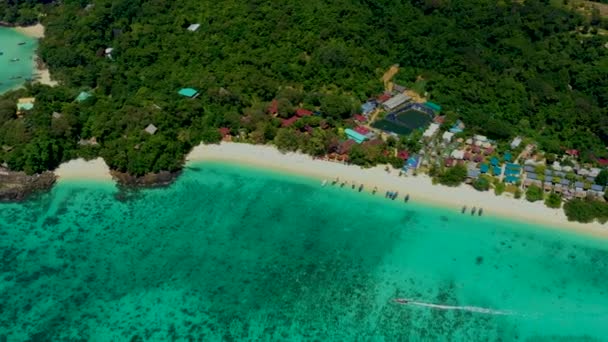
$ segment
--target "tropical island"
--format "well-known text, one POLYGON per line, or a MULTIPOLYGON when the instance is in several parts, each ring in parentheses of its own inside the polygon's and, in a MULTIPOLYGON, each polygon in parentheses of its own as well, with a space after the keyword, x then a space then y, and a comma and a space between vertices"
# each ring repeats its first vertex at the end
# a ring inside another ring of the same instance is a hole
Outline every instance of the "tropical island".
POLYGON ((33 1, 18 4, 2 4, 5 23, 32 24, 41 19, 47 31, 38 53, 60 85, 52 86, 27 82, 24 88, 4 94, 0 99, 0 159, 6 172, 20 171, 37 175, 75 158, 103 158, 118 179, 138 183, 141 178, 167 180, 167 174, 179 172, 189 151, 198 144, 228 141, 276 145, 281 151, 299 151, 318 158, 368 167, 389 164, 404 176, 427 173, 437 182, 452 187, 468 181, 476 190, 542 202, 554 209, 563 205, 568 219, 583 222, 608 221, 608 206, 605 202, 608 158, 608 23, 595 6, 587 12, 547 1, 466 2, 412 1, 405 4, 390 2, 338 3, 289 1, 283 5, 202 1, 162 2, 122 1, 63 2, 33 1))

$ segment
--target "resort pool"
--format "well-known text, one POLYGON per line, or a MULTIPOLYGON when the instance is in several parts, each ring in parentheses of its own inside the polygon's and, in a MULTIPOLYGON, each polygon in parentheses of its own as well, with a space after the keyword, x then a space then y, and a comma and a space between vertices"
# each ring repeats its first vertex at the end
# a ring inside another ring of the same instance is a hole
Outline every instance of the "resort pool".
POLYGON ((402 112, 390 113, 383 119, 375 122, 371 126, 382 130, 404 135, 411 133, 413 130, 427 126, 431 122, 432 118, 429 114, 413 109, 408 109, 402 112))

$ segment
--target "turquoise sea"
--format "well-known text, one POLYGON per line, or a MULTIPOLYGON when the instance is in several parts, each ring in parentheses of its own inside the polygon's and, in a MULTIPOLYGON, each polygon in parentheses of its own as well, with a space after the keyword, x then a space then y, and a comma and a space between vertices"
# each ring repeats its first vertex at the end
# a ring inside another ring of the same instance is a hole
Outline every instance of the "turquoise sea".
POLYGON ((0 27, 0 94, 17 87, 24 83, 26 78, 31 78, 35 67, 34 59, 38 43, 37 40, 24 35, 10 28, 0 27), (14 59, 18 59, 18 61, 10 61, 14 59), (18 43, 26 43, 22 45, 18 43))
POLYGON ((608 241, 490 217, 474 217, 449 210, 417 204, 414 197, 407 203, 343 188, 320 186, 319 181, 240 166, 210 162, 190 164, 174 185, 161 189, 121 192, 112 183, 62 182, 50 192, 22 204, 0 204, 0 341, 414 341, 608 341, 608 241), (396 304, 394 298, 408 298, 416 303, 396 304))

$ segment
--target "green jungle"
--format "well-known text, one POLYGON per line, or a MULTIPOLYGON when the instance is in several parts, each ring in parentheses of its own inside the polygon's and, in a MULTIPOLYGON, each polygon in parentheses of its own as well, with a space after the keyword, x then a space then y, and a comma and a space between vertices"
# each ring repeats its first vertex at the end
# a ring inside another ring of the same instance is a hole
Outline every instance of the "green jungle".
MULTIPOLYGON (((0 96, 0 160, 12 169, 35 173, 55 168, 59 163, 79 156, 89 158, 101 155, 113 169, 137 175, 164 170, 173 171, 182 168, 185 154, 196 144, 221 140, 218 128, 224 127, 251 143, 273 142, 283 149, 322 155, 334 147, 342 128, 352 126, 352 115, 358 113, 360 104, 384 91, 380 77, 393 63, 401 66, 396 82, 427 93, 431 100, 442 105, 449 125, 459 118, 467 124, 467 134, 479 133, 503 142, 518 134, 533 138, 550 154, 569 148, 580 149, 583 162, 607 156, 608 130, 608 22, 597 15, 586 16, 548 1, 434 0, 235 1, 185 0, 85 0, 39 1, 6 1, 0 4, 0 21, 27 25, 39 20, 46 26, 46 37, 40 42, 39 55, 61 85, 53 88, 35 84, 0 96), (281 118, 287 118, 300 106, 321 114, 307 117, 290 127, 281 128, 281 118), (16 98, 35 96, 35 108, 23 116, 16 116, 16 98), (200 94, 195 100, 177 95, 181 88, 195 88, 200 94), (278 99, 278 118, 266 113, 271 100, 278 99), (81 91, 89 91, 93 96, 82 102, 74 101, 81 91), (154 136, 143 131, 151 123, 159 129, 154 136), (198 22, 201 28, 192 33, 187 27, 198 22), (98 144, 78 143, 94 137, 98 144), (112 48, 111 57, 104 54, 106 48, 112 48)), ((351 151, 353 163, 367 165, 386 161, 381 146, 357 147, 351 151)), ((414 144, 413 139, 402 137, 398 144, 414 144)))

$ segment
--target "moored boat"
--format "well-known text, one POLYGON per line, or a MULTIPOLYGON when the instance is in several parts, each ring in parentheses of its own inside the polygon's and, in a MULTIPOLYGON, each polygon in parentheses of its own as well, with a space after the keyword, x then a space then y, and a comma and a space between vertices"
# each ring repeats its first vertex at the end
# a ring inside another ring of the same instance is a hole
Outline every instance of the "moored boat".
POLYGON ((410 196, 411 195, 407 194, 404 199, 405 202, 407 203, 409 201, 410 197, 410 196))
POLYGON ((473 207, 471 211, 471 215, 475 215, 476 211, 476 207, 473 207))
POLYGON ((327 185, 327 180, 325 180, 327 179, 323 180, 321 184, 323 188, 324 187, 327 185))
POLYGON ((468 206, 464 205, 461 210, 461 213, 465 213, 467 209, 467 207, 468 206))
POLYGON ((9 61, 14 62, 21 60, 18 58, 13 58, 9 61))
POLYGON ((394 193, 393 194, 393 195, 391 199, 394 200, 398 197, 398 191, 394 193))
POLYGON ((373 192, 372 190, 372 194, 375 194, 377 191, 378 190, 377 187, 374 187, 373 192))
POLYGON ((24 45, 27 43, 25 42, 19 42, 18 45, 24 45))
POLYGON ((478 212, 478 216, 482 216, 483 212, 483 208, 480 208, 478 212))
POLYGON ((364 187, 363 184, 360 184, 358 191, 361 192, 362 191, 364 187))

